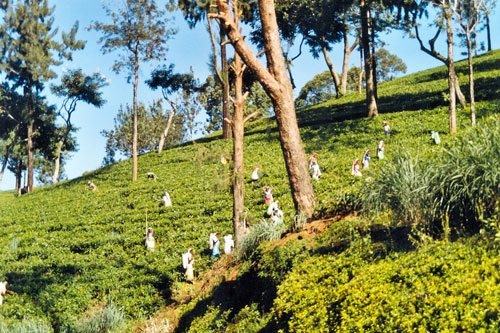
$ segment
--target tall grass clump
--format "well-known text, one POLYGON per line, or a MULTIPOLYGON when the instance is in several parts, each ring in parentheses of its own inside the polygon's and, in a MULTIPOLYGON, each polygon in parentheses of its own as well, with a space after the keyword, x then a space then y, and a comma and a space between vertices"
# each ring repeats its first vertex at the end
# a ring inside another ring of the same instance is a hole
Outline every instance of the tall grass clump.
POLYGON ((259 245, 261 243, 265 241, 271 241, 279 239, 283 233, 289 228, 283 223, 278 223, 268 222, 263 219, 260 223, 253 225, 250 229, 249 233, 243 238, 239 247, 239 256, 246 257, 252 253, 259 245))
POLYGON ((449 219, 452 226, 465 228, 473 232, 484 227, 498 233, 499 229, 500 173, 500 120, 499 116, 493 116, 482 124, 469 131, 457 139, 444 151, 442 160, 436 171, 435 186, 438 190, 435 199, 441 214, 449 219))
POLYGON ((425 160, 403 151, 399 152, 394 160, 385 164, 373 180, 366 183, 360 197, 364 211, 373 214, 389 211, 397 221, 410 223, 414 226, 429 226, 432 231, 444 231, 447 238, 449 231, 456 233, 467 232, 477 232, 481 227, 496 233, 496 238, 500 241, 500 167, 500 117, 494 116, 481 125, 471 129, 455 139, 437 156, 431 156, 425 160))
POLYGON ((33 319, 24 319, 23 321, 15 323, 8 325, 4 322, 0 322, 0 333, 50 333, 54 331, 51 326, 41 320, 33 319))
POLYGON ((426 163, 421 159, 419 155, 412 155, 402 148, 396 154, 394 160, 383 165, 376 176, 365 183, 359 198, 364 211, 372 214, 376 214, 389 211, 397 221, 406 224, 416 225, 429 220, 432 212, 431 205, 432 200, 430 188, 431 186, 432 164, 426 163))
POLYGON ((125 322, 125 316, 122 310, 114 304, 110 303, 104 308, 99 311, 90 317, 80 321, 68 331, 78 333, 98 333, 117 332, 122 327, 125 322))

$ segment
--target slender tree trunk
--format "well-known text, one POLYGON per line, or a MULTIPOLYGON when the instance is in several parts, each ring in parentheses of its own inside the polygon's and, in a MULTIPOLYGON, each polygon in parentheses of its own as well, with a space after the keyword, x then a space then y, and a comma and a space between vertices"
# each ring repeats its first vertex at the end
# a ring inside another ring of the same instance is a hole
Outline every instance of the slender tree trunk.
POLYGON ((25 97, 27 97, 28 103, 28 113, 29 115, 27 133, 27 141, 28 163, 28 192, 32 192, 34 188, 34 168, 33 135, 33 131, 35 112, 32 98, 33 98, 32 94, 31 87, 28 82, 28 86, 24 90, 25 97))
POLYGON ((449 97, 449 130, 451 135, 456 132, 456 81, 455 76, 453 50, 453 36, 451 14, 444 9, 443 8, 443 13, 445 17, 446 21, 447 36, 448 52, 447 64, 448 70, 448 80, 450 96, 449 97))
POLYGON ((315 204, 315 197, 307 165, 307 161, 301 139, 296 117, 292 86, 288 77, 281 47, 273 0, 259 0, 260 15, 268 66, 264 67, 246 43, 234 20, 226 0, 216 0, 218 11, 217 17, 222 25, 226 26, 228 36, 236 50, 248 67, 253 71, 271 99, 274 107, 280 135, 280 140, 290 183, 291 192, 296 211, 308 218, 312 216, 315 204))
POLYGON ((10 151, 9 152, 10 148, 9 146, 6 146, 6 152, 3 161, 2 166, 0 172, 0 184, 1 184, 3 177, 6 166, 8 162, 10 151))
POLYGON ((175 112, 175 109, 173 109, 170 113, 168 117, 167 124, 160 138, 158 150, 158 154, 162 152, 166 137, 167 137, 175 112))
POLYGON ((468 49, 468 56, 469 78, 469 82, 470 104, 470 109, 471 123, 474 127, 476 123, 475 108, 474 85, 473 65, 472 52, 472 45, 470 37, 470 33, 466 32, 467 43, 468 49))
POLYGON ((226 46, 225 42, 226 38, 226 33, 224 28, 221 24, 219 26, 221 45, 221 70, 223 82, 222 81, 223 91, 223 117, 222 121, 223 137, 225 139, 231 139, 232 134, 231 129, 231 124, 223 119, 231 119, 230 106, 230 94, 229 73, 227 57, 226 46))
POLYGON ((60 171, 60 164, 62 147, 64 142, 62 141, 64 140, 60 140, 58 143, 57 147, 55 163, 54 170, 52 178, 52 184, 56 184, 57 183, 60 171))
POLYGON ((16 179, 16 191, 18 195, 21 195, 21 189, 22 171, 22 164, 21 159, 18 159, 16 163, 16 169, 15 173, 16 179))
POLYGON ((362 93, 362 87, 364 72, 363 55, 363 51, 362 47, 359 48, 360 56, 360 70, 358 78, 358 94, 361 95, 362 93))
MULTIPOLYGON (((242 92, 243 88, 243 74, 244 68, 240 56, 235 52, 234 63, 234 69, 236 74, 235 87, 235 96, 233 104, 233 116, 232 120, 233 138, 233 227, 235 234, 235 245, 238 246, 244 234, 244 225, 243 221, 244 205, 244 144, 243 140, 244 136, 244 110, 245 98, 242 92)), ((237 23, 238 15, 235 19, 237 23)))
POLYGON ((370 26, 369 24, 371 35, 371 49, 372 65, 373 79, 374 85, 373 83, 374 89, 375 99, 378 103, 378 88, 377 67, 376 51, 376 47, 375 40, 376 42, 375 30, 375 24, 373 19, 372 19, 370 11, 369 12, 370 19, 369 17, 370 26))
POLYGON ((361 34, 361 41, 363 49, 364 56, 366 83, 366 101, 368 109, 368 117, 372 118, 378 116, 378 112, 376 99, 373 72, 372 65, 372 57, 370 47, 369 21, 369 11, 367 7, 368 6, 366 0, 361 0, 360 4, 361 34))
POLYGON ((325 61, 332 77, 335 87, 336 94, 336 98, 339 98, 340 94, 340 80, 338 75, 328 54, 328 51, 325 45, 322 46, 322 50, 324 57, 325 61))
POLYGON ((132 146, 133 160, 132 181, 137 181, 138 165, 138 159, 137 155, 138 145, 138 116, 137 93, 138 85, 139 65, 139 61, 138 57, 139 51, 139 43, 136 43, 135 55, 134 64, 134 73, 133 96, 133 141, 132 146))
POLYGON ((344 30, 343 34, 344 36, 344 53, 343 64, 341 80, 341 86, 340 90, 342 95, 345 95, 347 90, 348 66, 349 59, 351 54, 359 44, 359 34, 356 38, 352 46, 349 47, 348 37, 348 33, 344 30))
POLYGON ((486 24, 487 38, 488 52, 492 50, 491 41, 491 36, 490 27, 489 16, 490 15, 486 14, 486 24))

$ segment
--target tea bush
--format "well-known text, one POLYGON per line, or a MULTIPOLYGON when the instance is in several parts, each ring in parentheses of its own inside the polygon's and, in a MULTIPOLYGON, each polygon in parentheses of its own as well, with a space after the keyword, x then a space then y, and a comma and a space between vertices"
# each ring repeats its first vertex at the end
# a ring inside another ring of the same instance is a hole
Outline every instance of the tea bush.
POLYGON ((500 324, 498 299, 500 295, 498 270, 500 263, 497 250, 458 242, 448 245, 436 243, 423 251, 407 253, 394 253, 384 259, 372 261, 349 255, 349 251, 339 256, 325 256, 313 257, 298 265, 279 288, 272 312, 275 323, 283 331, 307 332, 336 331, 342 332, 363 331, 498 331, 500 324))

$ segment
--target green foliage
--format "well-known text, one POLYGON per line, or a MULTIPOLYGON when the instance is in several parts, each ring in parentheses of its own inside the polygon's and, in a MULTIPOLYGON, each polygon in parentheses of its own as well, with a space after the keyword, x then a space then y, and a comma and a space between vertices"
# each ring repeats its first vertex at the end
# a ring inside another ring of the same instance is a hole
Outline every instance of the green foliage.
MULTIPOLYGON (((142 103, 138 106, 138 152, 141 154, 157 150, 161 134, 167 122, 167 117, 164 113, 161 99, 160 99, 147 106, 142 103)), ((104 130, 100 133, 107 138, 106 146, 107 154, 103 162, 105 164, 115 163, 115 157, 116 153, 120 153, 126 156, 132 156, 133 120, 133 108, 127 104, 124 109, 122 105, 114 119, 114 128, 108 131, 104 130)), ((185 121, 182 114, 174 116, 172 126, 166 139, 167 146, 171 146, 180 143, 184 136, 183 126, 185 121)))
POLYGON ((438 244, 432 245, 429 249, 411 253, 396 253, 384 259, 375 261, 365 261, 356 256, 350 256, 349 251, 342 255, 314 257, 297 266, 286 281, 280 286, 273 310, 273 319, 282 330, 299 332, 316 331, 336 331, 341 332, 364 331, 434 331, 447 330, 454 331, 467 330, 476 331, 480 330, 497 331, 500 324, 497 286, 499 261, 497 251, 491 250, 478 246, 455 243, 449 246, 438 244))
POLYGON ((384 48, 379 48, 375 53, 375 57, 377 64, 377 78, 379 82, 384 81, 393 81, 398 73, 406 73, 407 68, 404 62, 397 56, 390 53, 384 48))
POLYGON ((300 107, 312 105, 327 101, 335 97, 335 87, 330 71, 326 71, 316 75, 308 82, 301 89, 298 96, 295 101, 296 106, 300 107))
POLYGON ((49 333, 53 332, 52 328, 46 323, 40 320, 24 318, 22 322, 20 322, 9 325, 4 322, 0 322, 0 333, 49 333))

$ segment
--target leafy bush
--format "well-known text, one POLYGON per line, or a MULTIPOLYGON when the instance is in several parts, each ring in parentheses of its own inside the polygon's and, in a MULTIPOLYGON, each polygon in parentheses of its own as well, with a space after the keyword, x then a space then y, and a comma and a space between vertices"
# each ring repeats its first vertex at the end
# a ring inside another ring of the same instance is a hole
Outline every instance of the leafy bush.
POLYGON ((376 261, 365 261, 356 256, 349 255, 349 251, 342 255, 314 257, 297 266, 280 287, 273 308, 273 320, 281 331, 308 332, 400 331, 497 331, 500 327, 500 306, 498 302, 500 291, 498 287, 500 261, 497 250, 489 250, 484 247, 455 243, 451 245, 435 244, 424 251, 408 253, 396 253, 384 259, 376 261))

